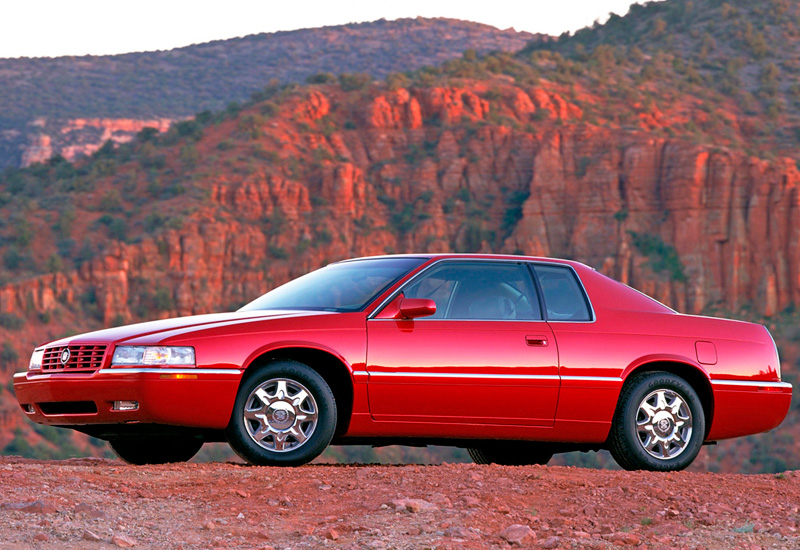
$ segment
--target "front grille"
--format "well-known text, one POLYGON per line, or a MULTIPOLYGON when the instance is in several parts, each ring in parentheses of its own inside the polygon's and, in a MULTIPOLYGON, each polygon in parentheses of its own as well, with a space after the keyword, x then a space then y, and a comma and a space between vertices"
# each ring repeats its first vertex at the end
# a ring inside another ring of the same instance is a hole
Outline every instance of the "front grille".
POLYGON ((71 345, 69 346, 62 346, 45 349, 42 365, 42 372, 94 372, 100 368, 107 348, 107 345, 71 345), (69 359, 65 364, 60 360, 65 349, 69 350, 69 359))

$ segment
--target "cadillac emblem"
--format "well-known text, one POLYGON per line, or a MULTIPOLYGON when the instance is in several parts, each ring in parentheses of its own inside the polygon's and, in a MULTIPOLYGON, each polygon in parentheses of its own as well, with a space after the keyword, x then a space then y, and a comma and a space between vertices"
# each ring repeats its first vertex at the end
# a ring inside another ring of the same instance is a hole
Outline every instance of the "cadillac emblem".
POLYGON ((60 361, 62 365, 66 365, 68 362, 71 356, 70 352, 68 348, 65 348, 62 352, 60 356, 60 361))

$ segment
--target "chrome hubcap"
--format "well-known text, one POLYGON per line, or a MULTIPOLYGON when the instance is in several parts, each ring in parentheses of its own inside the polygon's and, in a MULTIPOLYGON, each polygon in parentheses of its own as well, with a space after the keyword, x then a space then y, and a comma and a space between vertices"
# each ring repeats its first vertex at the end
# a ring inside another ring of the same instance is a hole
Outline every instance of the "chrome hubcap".
POLYGON ((251 392, 245 404, 244 421, 248 434, 256 444, 265 449, 276 452, 287 452, 298 448, 307 442, 314 432, 318 419, 318 408, 315 400, 310 391, 297 381, 281 378, 275 378, 262 383, 251 392))
POLYGON ((692 437, 692 418, 691 411, 687 403, 677 392, 666 389, 660 389, 652 392, 643 399, 638 408, 636 420, 637 437, 643 449, 650 455, 659 460, 666 460, 674 458, 681 454, 687 447, 692 437))

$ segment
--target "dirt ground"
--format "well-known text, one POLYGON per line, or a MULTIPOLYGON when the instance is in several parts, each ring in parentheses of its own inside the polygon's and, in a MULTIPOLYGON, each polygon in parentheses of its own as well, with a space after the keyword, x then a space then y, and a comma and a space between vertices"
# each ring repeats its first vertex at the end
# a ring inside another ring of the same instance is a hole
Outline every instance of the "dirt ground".
POLYGON ((247 466, 233 463, 188 464, 138 467, 107 459, 76 459, 60 461, 37 461, 13 457, 0 457, 0 547, 4 550, 57 549, 272 549, 339 548, 343 549, 601 548, 621 546, 656 548, 800 548, 800 472, 751 476, 684 472, 664 474, 539 466, 513 467, 448 464, 435 466, 315 465, 285 469, 247 466))

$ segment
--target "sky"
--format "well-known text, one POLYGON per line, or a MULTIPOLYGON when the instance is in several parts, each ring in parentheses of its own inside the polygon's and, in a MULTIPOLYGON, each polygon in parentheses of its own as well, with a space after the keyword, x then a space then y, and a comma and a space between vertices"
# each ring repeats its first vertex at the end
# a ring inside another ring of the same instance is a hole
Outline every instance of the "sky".
POLYGON ((73 55, 97 55, 170 49, 192 44, 259 33, 406 17, 445 17, 481 22, 503 29, 511 27, 519 31, 557 35, 590 25, 596 20, 604 21, 610 12, 624 16, 633 0, 341 0, 215 0, 142 0, 130 1, 108 0, 3 0, 0 4, 0 57, 33 57, 73 55))

